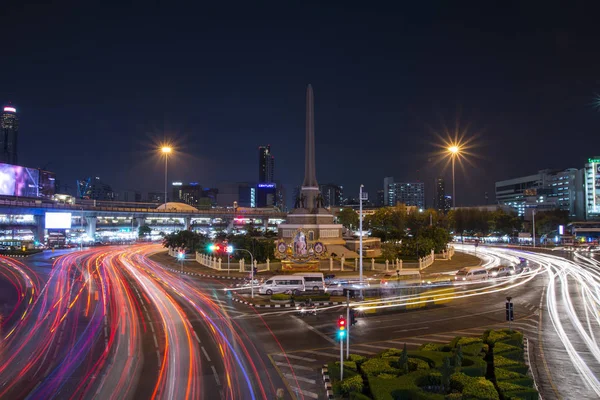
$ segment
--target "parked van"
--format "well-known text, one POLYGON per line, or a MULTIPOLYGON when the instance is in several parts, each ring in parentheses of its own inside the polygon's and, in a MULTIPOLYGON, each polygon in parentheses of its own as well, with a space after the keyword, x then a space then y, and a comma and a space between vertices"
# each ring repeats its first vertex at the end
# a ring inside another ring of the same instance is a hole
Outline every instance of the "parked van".
POLYGON ((455 281, 467 281, 488 280, 488 272, 485 268, 481 267, 465 267, 458 271, 455 277, 455 281))
POLYGON ((307 290, 319 291, 320 290, 324 291, 326 288, 324 280, 324 276, 323 273, 295 273, 294 276, 300 276, 304 277, 305 286, 307 290))
POLYGON ((264 283, 259 287, 259 294, 265 294, 269 295, 279 293, 284 293, 290 291, 295 294, 302 291, 305 291, 305 284, 303 276, 285 275, 277 275, 270 278, 264 283))

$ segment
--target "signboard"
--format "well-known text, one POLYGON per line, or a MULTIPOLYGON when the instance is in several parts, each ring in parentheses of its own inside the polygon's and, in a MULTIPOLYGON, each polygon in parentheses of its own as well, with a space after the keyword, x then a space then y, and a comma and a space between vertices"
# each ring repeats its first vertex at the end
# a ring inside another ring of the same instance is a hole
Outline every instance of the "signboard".
POLYGON ((38 197, 39 189, 39 171, 36 169, 23 167, 21 166, 0 163, 0 195, 31 197, 38 197))
POLYGON ((45 217, 45 229, 71 229, 71 213, 50 212, 46 212, 45 217))

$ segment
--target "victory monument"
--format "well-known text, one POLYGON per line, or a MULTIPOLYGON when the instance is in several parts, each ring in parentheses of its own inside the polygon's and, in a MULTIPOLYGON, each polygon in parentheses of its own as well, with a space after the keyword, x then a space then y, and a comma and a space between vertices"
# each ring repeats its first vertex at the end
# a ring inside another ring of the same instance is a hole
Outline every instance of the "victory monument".
POLYGON ((295 201, 294 208, 288 215, 286 221, 278 226, 278 240, 274 256, 282 260, 282 269, 287 270, 307 271, 319 269, 320 259, 327 256, 327 245, 344 245, 345 242, 342 237, 342 224, 334 224, 334 217, 330 211, 325 208, 323 198, 320 192, 316 177, 315 153, 314 112, 314 103, 312 86, 309 84, 307 89, 306 108, 305 168, 304 180, 299 194, 295 201))

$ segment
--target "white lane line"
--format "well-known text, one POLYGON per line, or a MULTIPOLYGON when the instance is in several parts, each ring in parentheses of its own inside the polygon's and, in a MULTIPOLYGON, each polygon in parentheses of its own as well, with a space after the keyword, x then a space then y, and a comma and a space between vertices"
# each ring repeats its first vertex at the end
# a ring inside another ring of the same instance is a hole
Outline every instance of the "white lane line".
POLYGON ((311 350, 304 350, 303 353, 307 353, 319 355, 327 357, 339 357, 339 351, 331 350, 334 351, 334 354, 317 351, 311 350))
POLYGON ((161 359, 159 351, 160 350, 156 350, 156 352, 158 360, 158 366, 161 367, 161 359))
POLYGON ((211 362, 211 360, 205 348, 204 347, 203 345, 201 348, 207 360, 207 361, 211 362))
POLYGON ((438 339, 426 337, 422 337, 424 338, 419 338, 419 340, 423 340, 425 342, 430 342, 446 344, 450 341, 446 339, 438 339))
POLYGON ((293 382, 296 380, 299 381, 311 384, 316 384, 316 380, 307 378, 300 376, 296 376, 292 374, 287 373, 283 373, 284 377, 288 379, 293 382))
POLYGON ((284 367, 290 368, 290 367, 295 370, 303 370, 310 371, 314 372, 316 370, 313 368, 307 367, 299 365, 285 363, 283 362, 275 362, 276 365, 284 367))
POLYGON ((351 353, 365 354, 368 355, 374 355, 377 353, 364 350, 351 349, 351 353))
POLYGON ((217 385, 221 385, 216 369, 212 364, 211 367, 211 368, 213 372, 217 385))
POLYGON ((431 335, 427 335, 427 337, 435 337, 439 338, 450 339, 450 340, 454 339, 457 335, 449 334, 429 334, 431 335))
POLYGON ((299 392, 303 394, 305 396, 307 396, 314 399, 318 399, 320 397, 316 393, 304 390, 297 387, 292 387, 291 385, 290 389, 295 392, 297 393, 299 392))
POLYGON ((404 332, 420 330, 425 330, 430 328, 428 327, 419 327, 421 328, 416 328, 406 329, 394 331, 395 332, 404 332))
POLYGON ((198 343, 201 343, 201 341, 197 333, 195 332, 197 331, 193 331, 195 336, 198 343))
POLYGON ((366 347, 378 349, 385 350, 389 349, 390 347, 381 346, 365 344, 357 344, 357 346, 361 346, 366 347))
POLYGON ((296 320, 302 323, 307 328, 320 336, 326 340, 330 343, 334 345, 338 344, 335 340, 316 329, 309 324, 304 321, 296 316, 292 315, 291 317, 296 320))
POLYGON ((155 347, 158 349, 159 348, 156 335, 154 334, 153 333, 153 337, 155 345, 155 347))
POLYGON ((296 355, 280 353, 275 353, 277 354, 273 354, 273 356, 277 356, 286 358, 295 359, 308 362, 316 362, 317 360, 315 359, 297 356, 296 355))
POLYGON ((392 343, 400 346, 404 346, 405 343, 408 346, 420 346, 424 343, 418 343, 406 341, 396 340, 397 341, 391 340, 386 341, 389 343, 392 343))

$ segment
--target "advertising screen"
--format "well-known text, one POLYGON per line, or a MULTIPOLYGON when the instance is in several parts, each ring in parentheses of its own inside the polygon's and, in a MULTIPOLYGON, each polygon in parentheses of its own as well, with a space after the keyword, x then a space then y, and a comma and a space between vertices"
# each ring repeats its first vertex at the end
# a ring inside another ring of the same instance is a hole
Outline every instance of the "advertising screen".
POLYGON ((0 195, 18 196, 27 197, 38 197, 39 188, 38 184, 39 180, 39 171, 36 169, 29 168, 8 164, 0 163, 0 195))
POLYGON ((71 229, 71 213, 46 212, 45 217, 45 224, 46 229, 71 229))

